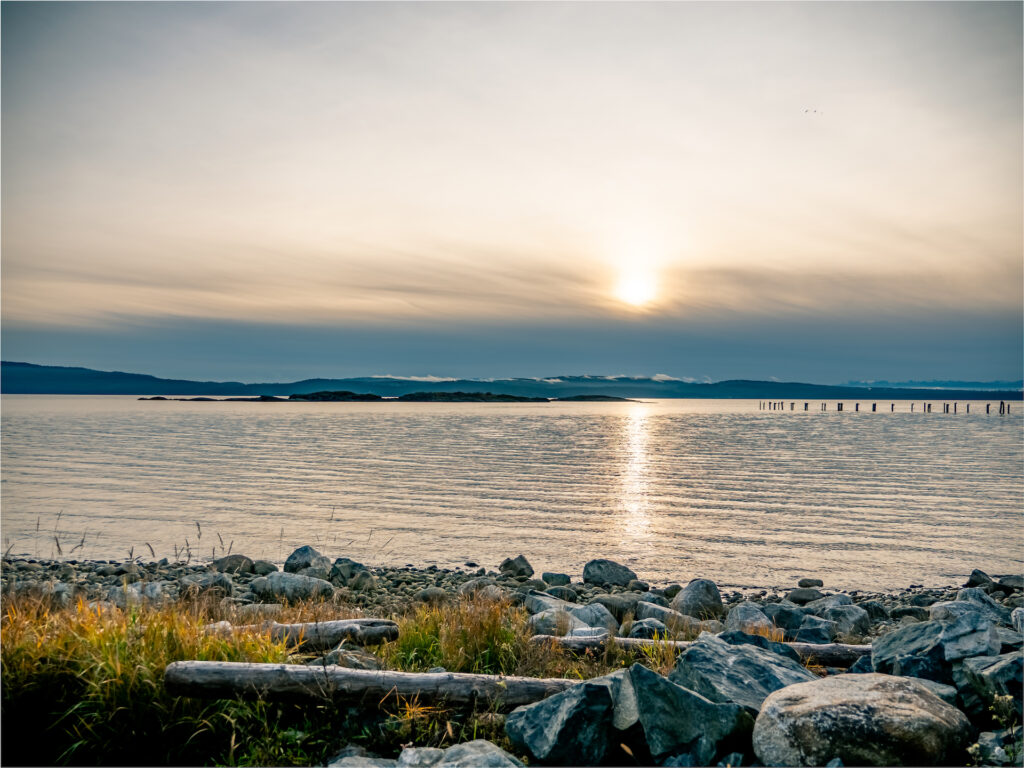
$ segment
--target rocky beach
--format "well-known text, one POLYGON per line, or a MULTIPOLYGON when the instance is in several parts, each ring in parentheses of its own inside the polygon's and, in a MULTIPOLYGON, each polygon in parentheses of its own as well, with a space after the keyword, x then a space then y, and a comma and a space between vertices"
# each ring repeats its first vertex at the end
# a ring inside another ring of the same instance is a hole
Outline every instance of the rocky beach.
MULTIPOLYGON (((34 600, 55 611, 87 608, 97 612, 203 603, 222 629, 276 621, 293 604, 318 604, 325 620, 336 616, 391 619, 468 601, 503 605, 524 615, 524 632, 556 653, 599 655, 619 646, 640 654, 638 664, 619 658, 616 669, 501 715, 507 752, 485 741, 439 748, 407 748, 394 758, 378 757, 357 744, 337 745, 328 764, 341 766, 512 765, 521 757, 533 764, 570 765, 625 764, 694 765, 907 765, 963 763, 1004 765, 1019 761, 1024 578, 973 571, 962 584, 938 588, 913 587, 895 592, 835 591, 811 574, 784 590, 749 587, 720 590, 713 578, 682 579, 672 584, 645 584, 630 568, 608 560, 590 560, 581 574, 537 573, 521 554, 488 567, 470 561, 461 569, 372 567, 345 557, 330 558, 305 545, 280 564, 233 554, 209 563, 51 560, 8 557, 2 564, 4 602, 34 600), (669 645, 672 656, 659 675, 650 649, 669 645)), ((387 646, 359 648, 349 638, 338 647, 292 653, 290 663, 381 671, 389 669, 387 646)))

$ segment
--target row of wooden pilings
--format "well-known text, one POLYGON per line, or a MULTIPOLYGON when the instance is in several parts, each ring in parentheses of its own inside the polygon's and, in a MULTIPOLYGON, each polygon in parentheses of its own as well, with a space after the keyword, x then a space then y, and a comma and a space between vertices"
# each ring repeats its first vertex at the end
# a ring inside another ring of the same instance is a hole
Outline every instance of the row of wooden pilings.
MULTIPOLYGON (((786 410, 787 403, 783 401, 759 401, 759 410, 786 410)), ((952 403, 942 403, 942 413, 958 413, 959 402, 952 403)), ((1006 415, 1010 413, 1010 404, 1004 401, 1000 401, 998 408, 999 415, 1006 415)), ((924 402, 920 413, 932 413, 932 403, 924 402)), ((836 402, 836 412, 842 412, 844 408, 844 402, 836 402)), ((985 403, 985 414, 992 413, 992 403, 985 403)), ((796 410, 797 403, 793 401, 788 403, 790 411, 796 410)), ((871 403, 871 412, 878 412, 878 403, 871 403)), ((828 410, 827 403, 821 402, 820 411, 824 412, 828 410)), ((808 411, 810 403, 804 401, 802 411, 808 411)), ((915 412, 916 403, 910 402, 910 412, 915 412)), ((861 403, 857 402, 854 406, 854 411, 859 412, 861 403)), ((965 403, 965 412, 970 413, 970 403, 965 403)), ((890 403, 890 412, 895 412, 895 403, 890 403)))

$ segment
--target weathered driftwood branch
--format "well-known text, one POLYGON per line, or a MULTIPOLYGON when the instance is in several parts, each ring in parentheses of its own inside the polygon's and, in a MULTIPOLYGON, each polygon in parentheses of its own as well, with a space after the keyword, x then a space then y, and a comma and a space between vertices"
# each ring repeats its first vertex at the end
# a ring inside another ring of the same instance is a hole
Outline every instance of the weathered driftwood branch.
POLYGON ((301 650, 310 651, 327 650, 337 647, 344 639, 360 645, 373 645, 397 639, 399 632, 396 622, 380 619, 350 619, 294 624, 280 624, 272 621, 261 625, 249 625, 235 626, 226 621, 210 625, 207 630, 225 634, 241 631, 265 631, 269 629, 273 640, 284 640, 301 650))
MULTIPOLYGON (((791 642, 785 644, 794 649, 804 661, 831 667, 848 667, 857 661, 860 657, 871 653, 871 645, 825 644, 818 644, 791 642)), ((563 637, 544 635, 537 635, 530 639, 536 643, 553 643, 568 651, 580 652, 604 650, 608 637, 563 637)), ((613 644, 624 648, 631 649, 669 644, 681 650, 689 646, 692 642, 686 641, 652 640, 647 639, 611 637, 613 644)))
POLYGON ((205 698, 233 698, 239 696, 258 696, 269 699, 294 699, 369 700, 376 704, 389 697, 418 698, 420 702, 486 706, 505 711, 543 699, 580 683, 574 680, 451 673, 414 673, 349 669, 332 665, 316 666, 200 661, 181 661, 167 665, 164 678, 167 689, 171 694, 205 698))

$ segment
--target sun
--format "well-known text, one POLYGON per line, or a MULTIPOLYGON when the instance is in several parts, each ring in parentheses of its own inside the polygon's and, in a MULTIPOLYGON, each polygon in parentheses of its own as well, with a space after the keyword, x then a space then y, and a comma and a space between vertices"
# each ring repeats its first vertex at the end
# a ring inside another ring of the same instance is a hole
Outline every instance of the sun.
POLYGON ((631 272, 622 275, 615 289, 616 297, 627 304, 636 307, 641 307, 653 301, 657 293, 657 286, 655 275, 649 272, 631 272))

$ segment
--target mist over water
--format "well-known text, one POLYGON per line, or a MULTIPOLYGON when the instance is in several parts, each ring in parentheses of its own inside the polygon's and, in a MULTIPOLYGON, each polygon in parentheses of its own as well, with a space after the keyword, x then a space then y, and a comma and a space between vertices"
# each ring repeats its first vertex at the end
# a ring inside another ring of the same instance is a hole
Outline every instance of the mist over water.
POLYGON ((903 401, 890 413, 888 403, 827 411, 759 411, 757 401, 664 400, 632 403, 476 404, 422 403, 221 403, 143 402, 121 397, 4 396, 2 423, 2 532, 5 551, 56 557, 56 538, 66 557, 125 559, 129 553, 172 557, 188 543, 194 561, 231 551, 281 562, 294 547, 311 543, 331 558, 346 555, 370 564, 461 566, 468 560, 493 569, 504 557, 524 553, 535 568, 579 574, 586 560, 603 556, 629 565, 643 578, 662 584, 706 575, 725 585, 788 585, 803 575, 819 576, 834 588, 890 588, 957 583, 976 566, 995 574, 1021 571, 1024 495, 1021 403, 1010 416, 986 415, 983 403, 971 403, 972 413, 915 412, 903 401))

